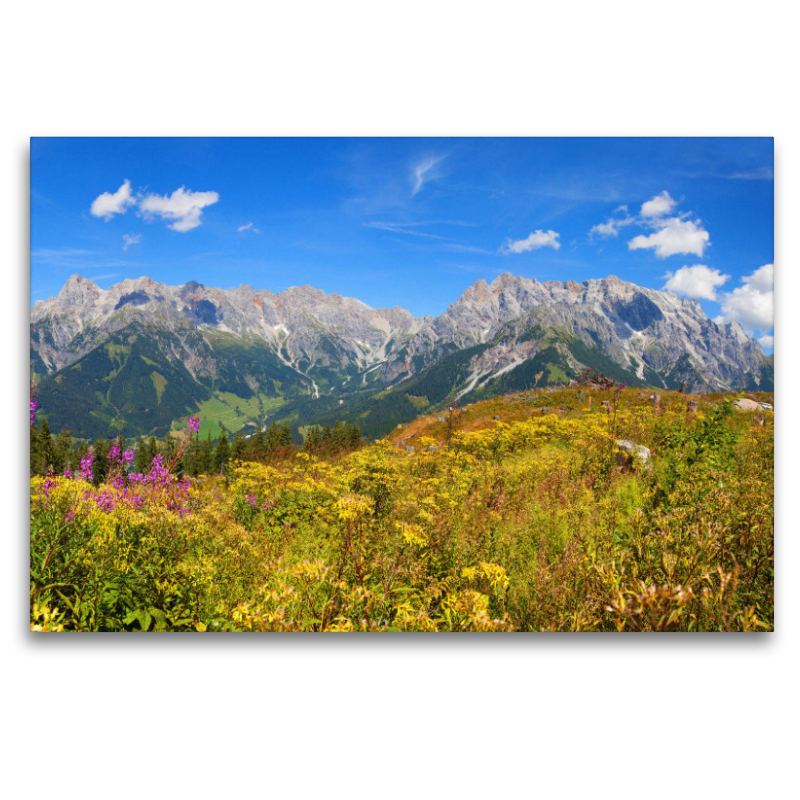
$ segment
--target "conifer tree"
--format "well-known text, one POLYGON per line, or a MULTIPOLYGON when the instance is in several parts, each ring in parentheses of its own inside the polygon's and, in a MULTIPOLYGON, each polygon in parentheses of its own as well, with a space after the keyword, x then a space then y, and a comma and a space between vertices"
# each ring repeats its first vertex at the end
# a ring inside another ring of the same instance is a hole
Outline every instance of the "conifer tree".
POLYGON ((59 474, 63 473, 70 463, 70 454, 72 449, 73 443, 70 431, 64 429, 56 438, 54 448, 54 471, 59 474))
POLYGON ((154 458, 158 455, 158 445, 155 437, 151 436, 149 440, 146 453, 147 465, 144 472, 149 472, 154 458))
POLYGON ((309 452, 313 453, 318 450, 321 442, 321 429, 317 424, 309 428, 306 434, 304 442, 304 449, 309 452))
POLYGON ((265 461, 267 453, 266 437, 262 428, 259 428, 257 432, 250 442, 249 453, 250 460, 255 461, 265 461))
POLYGON ((240 430, 235 433, 231 450, 231 457, 232 461, 242 461, 246 460, 247 445, 247 441, 244 437, 244 433, 240 430))
POLYGON ((327 454, 331 452, 333 441, 333 433, 329 424, 325 424, 322 431, 320 445, 320 449, 323 453, 327 454))
POLYGON ((208 474, 211 470, 213 454, 213 446, 210 430, 207 435, 207 439, 201 443, 198 452, 197 462, 196 466, 197 474, 208 474))
POLYGON ((104 481, 108 473, 109 469, 107 456, 110 449, 110 443, 99 437, 93 445, 94 457, 92 465, 92 473, 94 485, 98 485, 104 481))
POLYGON ((35 471, 39 474, 46 475, 51 468, 54 468, 55 454, 52 438, 46 418, 43 418, 39 431, 37 439, 37 461, 35 471))
POLYGON ((140 440, 136 449, 133 469, 135 473, 141 474, 145 474, 149 468, 147 446, 143 436, 140 440))
POLYGON ((30 440, 29 463, 30 473, 31 475, 35 474, 38 468, 39 449, 38 446, 38 429, 35 423, 30 425, 30 440))
POLYGON ((223 424, 214 455, 214 460, 213 464, 215 473, 219 473, 223 472, 230 457, 230 448, 227 436, 227 432, 223 424))

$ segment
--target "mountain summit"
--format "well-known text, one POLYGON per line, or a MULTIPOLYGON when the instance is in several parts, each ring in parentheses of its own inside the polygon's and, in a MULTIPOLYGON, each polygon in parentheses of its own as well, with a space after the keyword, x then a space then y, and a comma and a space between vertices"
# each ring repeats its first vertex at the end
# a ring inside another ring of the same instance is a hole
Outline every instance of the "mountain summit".
POLYGON ((80 436, 162 434, 179 419, 204 408, 212 415, 229 409, 228 426, 262 425, 270 416, 305 424, 335 415, 360 419, 364 429, 376 432, 455 397, 467 398, 570 381, 589 367, 629 383, 702 392, 744 389, 772 390, 772 362, 736 322, 721 326, 706 317, 698 302, 609 277, 581 282, 541 282, 505 273, 489 284, 478 279, 441 316, 417 318, 402 308, 374 309, 357 299, 302 286, 275 293, 244 285, 223 291, 192 281, 174 288, 148 278, 128 279, 105 290, 80 275, 72 275, 56 297, 37 302, 31 310, 31 369, 41 385, 41 404, 55 430, 67 427, 80 436))

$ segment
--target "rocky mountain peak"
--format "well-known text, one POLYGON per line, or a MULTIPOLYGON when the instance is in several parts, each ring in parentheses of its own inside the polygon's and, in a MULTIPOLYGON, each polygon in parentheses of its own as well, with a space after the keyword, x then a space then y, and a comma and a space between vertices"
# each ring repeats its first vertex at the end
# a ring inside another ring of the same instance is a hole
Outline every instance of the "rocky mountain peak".
POLYGON ((82 305, 93 302, 102 294, 102 290, 92 281, 78 274, 73 274, 67 281, 57 297, 59 303, 69 306, 82 305))

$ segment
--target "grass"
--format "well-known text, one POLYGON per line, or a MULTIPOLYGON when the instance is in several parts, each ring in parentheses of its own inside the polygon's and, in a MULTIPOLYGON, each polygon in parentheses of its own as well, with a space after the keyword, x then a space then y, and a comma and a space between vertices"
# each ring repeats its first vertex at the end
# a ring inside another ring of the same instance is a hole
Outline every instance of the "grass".
MULTIPOLYGON (((195 414, 200 420, 200 438, 205 439, 210 432, 213 439, 217 439, 221 430, 220 423, 232 434, 244 428, 248 422, 263 426, 265 417, 273 414, 286 403, 281 397, 271 397, 261 394, 246 399, 229 392, 216 392, 213 398, 202 403, 195 414)), ((184 424, 176 426, 179 430, 184 424)), ((252 430, 256 429, 253 425, 252 430)))
MULTIPOLYGON (((691 398, 663 390, 660 410, 654 409, 648 391, 576 388, 521 392, 466 407, 448 447, 437 414, 421 417, 377 443, 341 458, 315 459, 302 451, 270 466, 254 463, 235 464, 224 477, 181 483, 90 486, 75 480, 34 478, 31 483, 31 626, 40 630, 413 631, 760 631, 774 629, 774 415, 735 412, 728 396, 691 398), (648 463, 628 461, 615 445, 623 437, 650 448, 648 463), (686 411, 688 398, 701 404, 696 415, 686 411), (398 445, 415 444, 413 453, 398 445)), ((753 397, 772 403, 772 394, 753 397)))

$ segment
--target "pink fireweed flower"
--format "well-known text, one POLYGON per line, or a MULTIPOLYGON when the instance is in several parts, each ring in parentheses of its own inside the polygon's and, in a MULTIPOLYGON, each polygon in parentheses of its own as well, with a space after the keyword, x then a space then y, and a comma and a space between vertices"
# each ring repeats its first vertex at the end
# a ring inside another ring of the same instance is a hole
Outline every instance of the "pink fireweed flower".
POLYGON ((38 405, 38 401, 36 397, 37 391, 38 393, 38 388, 35 383, 31 383, 30 400, 30 426, 34 425, 35 419, 35 415, 38 405))
POLYGON ((188 426, 191 431, 195 433, 199 432, 200 422, 199 417, 190 417, 188 421, 188 426))
POLYGON ((118 442, 114 441, 111 446, 107 455, 107 459, 111 461, 117 461, 120 457, 121 454, 118 442))
POLYGON ((67 479, 71 479, 73 476, 72 470, 68 468, 66 468, 63 473, 63 477, 67 479))
POLYGON ((82 479, 88 482, 91 482, 93 478, 92 467, 94 459, 94 454, 91 449, 82 457, 80 464, 80 469, 79 474, 82 479))
POLYGON ((122 452, 122 461, 126 466, 133 462, 135 455, 135 449, 130 449, 122 452))

